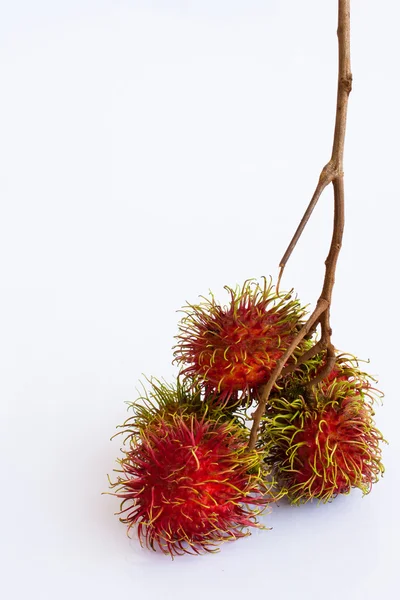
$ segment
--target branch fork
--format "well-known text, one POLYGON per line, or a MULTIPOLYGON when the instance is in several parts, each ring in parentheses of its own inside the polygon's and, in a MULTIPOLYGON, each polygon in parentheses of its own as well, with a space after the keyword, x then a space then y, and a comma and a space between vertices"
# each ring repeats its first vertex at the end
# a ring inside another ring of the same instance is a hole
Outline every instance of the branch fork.
POLYGON ((256 445, 259 427, 271 392, 279 377, 287 374, 320 352, 326 351, 325 365, 316 378, 309 384, 310 390, 330 373, 335 363, 335 349, 331 341, 332 329, 330 322, 330 309, 337 262, 342 243, 344 224, 344 187, 343 158, 347 116, 348 100, 352 87, 352 77, 350 59, 350 0, 338 0, 338 27, 337 31, 339 56, 336 116, 332 153, 330 159, 321 172, 317 186, 301 221, 279 265, 280 269, 277 286, 278 290, 285 267, 324 189, 332 183, 334 191, 334 220, 332 238, 329 252, 325 263, 326 269, 321 294, 311 315, 293 340, 290 346, 278 362, 267 383, 261 388, 258 406, 252 416, 253 421, 248 448, 253 449, 256 445), (285 365, 299 343, 319 324, 321 329, 319 341, 296 361, 296 365, 285 365))

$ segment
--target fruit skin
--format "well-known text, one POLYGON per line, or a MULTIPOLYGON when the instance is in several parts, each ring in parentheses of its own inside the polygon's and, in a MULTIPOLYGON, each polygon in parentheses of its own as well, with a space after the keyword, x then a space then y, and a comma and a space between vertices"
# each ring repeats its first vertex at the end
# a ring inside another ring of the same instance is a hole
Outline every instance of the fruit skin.
MULTIPOLYGON (((358 368, 358 360, 342 354, 337 359, 332 373, 315 387, 311 395, 307 385, 320 367, 314 359, 312 368, 304 367, 282 382, 281 390, 270 401, 262 432, 262 444, 267 453, 267 462, 278 482, 280 490, 285 490, 291 503, 303 503, 315 498, 323 502, 329 501, 339 494, 347 494, 354 488, 359 488, 366 495, 385 470, 381 462, 381 444, 384 440, 381 433, 375 428, 373 402, 381 394, 372 387, 372 379, 358 368)), ((319 364, 323 364, 322 356, 319 364)))
POLYGON ((265 480, 266 470, 264 461, 265 455, 261 450, 248 451, 248 431, 236 417, 210 410, 204 402, 200 402, 200 394, 192 396, 181 386, 173 387, 154 382, 151 392, 145 397, 147 404, 133 407, 136 412, 122 427, 122 432, 127 434, 123 456, 119 461, 116 481, 111 483, 117 497, 121 499, 120 520, 128 526, 128 532, 136 524, 140 541, 153 550, 160 549, 163 553, 173 555, 215 551, 220 542, 237 539, 248 534, 247 528, 259 525, 257 519, 271 500, 265 480))
MULTIPOLYGON (((231 297, 228 305, 223 307, 217 303, 213 295, 198 305, 188 305, 185 311, 186 315, 179 325, 180 332, 174 354, 176 362, 183 366, 182 375, 201 384, 208 395, 215 395, 220 403, 234 402, 245 399, 250 400, 258 397, 258 388, 267 382, 278 361, 287 349, 301 325, 301 320, 305 312, 297 299, 293 299, 291 294, 277 294, 270 282, 264 279, 262 285, 252 280, 246 281, 242 287, 234 289, 225 287, 231 297)), ((301 347, 294 357, 301 353, 301 347)))

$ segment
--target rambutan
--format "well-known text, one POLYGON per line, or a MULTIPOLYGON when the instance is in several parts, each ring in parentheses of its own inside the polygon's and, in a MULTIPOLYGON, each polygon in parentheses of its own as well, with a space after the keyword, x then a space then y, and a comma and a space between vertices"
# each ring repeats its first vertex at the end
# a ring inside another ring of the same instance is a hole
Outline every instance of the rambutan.
POLYGON ((128 526, 128 531, 136 524, 140 541, 154 550, 158 548, 166 554, 199 553, 203 551, 215 551, 219 543, 248 535, 247 527, 258 526, 257 515, 264 511, 269 501, 265 479, 265 455, 261 450, 248 450, 248 431, 236 418, 216 411, 211 412, 204 402, 199 404, 199 395, 193 399, 180 386, 176 389, 156 382, 142 407, 134 405, 135 414, 122 428, 126 434, 124 457, 120 459, 117 480, 110 485, 116 489, 115 495, 121 499, 120 520, 128 526))
POLYGON ((267 382, 274 368, 291 343, 300 326, 304 311, 297 300, 292 298, 292 294, 277 294, 272 285, 265 278, 262 286, 253 281, 248 281, 240 288, 233 289, 225 287, 231 297, 228 306, 219 306, 213 295, 197 306, 188 305, 185 311, 186 315, 179 325, 180 333, 177 337, 178 342, 175 348, 175 361, 183 366, 182 375, 200 383, 209 395, 217 395, 220 403, 243 398, 252 399, 257 396, 257 388, 267 382))
POLYGON ((349 493, 352 488, 360 488, 365 495, 385 470, 381 462, 380 442, 384 441, 381 433, 375 428, 373 402, 380 394, 372 386, 370 377, 359 370, 356 359, 342 355, 337 360, 331 374, 313 388, 311 397, 307 384, 318 369, 318 365, 294 374, 285 381, 279 396, 270 399, 262 434, 262 441, 268 456, 267 461, 281 489, 285 489, 291 503, 304 503, 314 498, 326 502, 338 495, 349 493))

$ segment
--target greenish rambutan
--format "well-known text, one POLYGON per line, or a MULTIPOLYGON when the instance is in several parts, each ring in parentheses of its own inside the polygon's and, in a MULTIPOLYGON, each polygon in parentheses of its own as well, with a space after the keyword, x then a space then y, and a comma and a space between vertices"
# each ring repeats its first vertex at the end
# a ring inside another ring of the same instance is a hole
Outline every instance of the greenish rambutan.
POLYGON ((225 288, 231 296, 227 306, 220 306, 212 295, 197 306, 189 305, 185 309, 186 314, 179 326, 180 333, 177 337, 178 342, 174 353, 175 359, 183 368, 181 374, 186 377, 199 383, 209 396, 217 396, 220 403, 231 401, 256 398, 258 388, 267 382, 278 361, 288 348, 302 324, 301 320, 305 313, 298 300, 292 298, 292 294, 278 294, 270 283, 264 277, 263 286, 254 281, 246 281, 243 286, 235 289, 225 288))
POLYGON ((271 500, 265 480, 266 469, 264 451, 248 449, 248 430, 233 416, 210 408, 200 397, 200 393, 189 392, 182 386, 173 387, 154 382, 151 390, 142 403, 133 403, 134 415, 122 426, 122 433, 126 433, 125 443, 116 481, 111 483, 117 497, 121 499, 120 520, 128 526, 128 531, 136 525, 140 541, 154 550, 159 549, 166 554, 199 553, 203 551, 215 551, 220 542, 237 539, 248 534, 248 527, 258 526, 257 517, 271 500))
POLYGON ((305 366, 283 380, 280 392, 275 391, 269 403, 263 427, 261 443, 267 453, 267 462, 273 473, 281 490, 285 490, 291 503, 304 503, 314 498, 326 502, 340 494, 349 493, 352 488, 360 488, 365 495, 385 470, 381 462, 381 450, 382 434, 375 428, 373 402, 381 394, 372 387, 372 378, 361 372, 355 359, 346 355, 337 356, 336 363, 331 373, 310 391, 308 385, 324 362, 323 356, 313 360, 312 367, 305 366))

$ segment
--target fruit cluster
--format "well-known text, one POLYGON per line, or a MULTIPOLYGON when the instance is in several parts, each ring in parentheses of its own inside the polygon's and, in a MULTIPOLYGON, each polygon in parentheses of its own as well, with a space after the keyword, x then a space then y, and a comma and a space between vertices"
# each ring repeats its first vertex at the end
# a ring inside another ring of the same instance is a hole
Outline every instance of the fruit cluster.
POLYGON ((374 424, 373 403, 382 396, 373 386, 374 380, 361 370, 357 358, 337 353, 333 368, 324 376, 327 357, 326 352, 320 352, 304 362, 301 357, 316 344, 312 336, 303 339, 288 360, 270 395, 255 449, 249 449, 249 413, 257 405, 263 390, 279 360, 286 352, 304 322, 306 311, 292 294, 279 293, 264 279, 262 284, 250 280, 238 289, 226 288, 230 298, 226 306, 220 306, 212 295, 200 304, 185 307, 174 352, 175 361, 181 367, 177 383, 170 386, 153 379, 148 392, 131 405, 134 414, 122 426, 125 442, 115 480, 111 484, 117 497, 121 499, 120 518, 130 529, 136 525, 140 541, 150 547, 172 555, 216 550, 221 541, 234 540, 248 534, 249 527, 260 526, 257 517, 279 498, 286 497, 290 503, 299 504, 314 499, 325 502, 356 487, 367 493, 383 472, 380 443, 384 440, 374 424))

